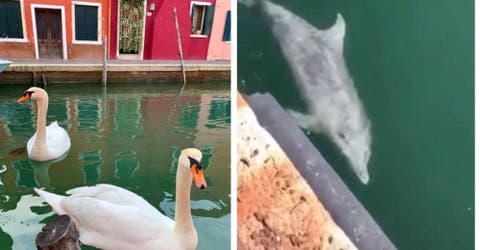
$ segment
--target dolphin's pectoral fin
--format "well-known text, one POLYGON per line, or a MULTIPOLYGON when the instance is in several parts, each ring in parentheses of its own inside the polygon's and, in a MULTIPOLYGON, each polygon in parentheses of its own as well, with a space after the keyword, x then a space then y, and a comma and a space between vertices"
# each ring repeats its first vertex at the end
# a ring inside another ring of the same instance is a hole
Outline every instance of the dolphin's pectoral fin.
POLYGON ((307 129, 313 127, 314 123, 314 119, 312 115, 304 114, 300 113, 300 112, 289 109, 287 109, 287 111, 290 115, 292 117, 296 120, 300 127, 307 129))

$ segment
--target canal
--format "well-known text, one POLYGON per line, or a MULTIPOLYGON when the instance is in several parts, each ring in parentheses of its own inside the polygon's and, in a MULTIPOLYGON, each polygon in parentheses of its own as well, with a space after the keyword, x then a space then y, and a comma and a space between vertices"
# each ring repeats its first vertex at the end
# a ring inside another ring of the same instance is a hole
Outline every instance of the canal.
POLYGON ((71 188, 99 183, 109 183, 125 188, 141 196, 168 217, 173 218, 175 206, 175 177, 178 157, 181 150, 187 147, 198 147, 203 153, 203 163, 208 186, 206 190, 192 188, 191 199, 192 214, 199 237, 199 249, 228 249, 230 244, 230 82, 218 83, 188 83, 181 96, 177 96, 181 84, 110 84, 104 89, 98 84, 65 84, 49 85, 47 89, 50 99, 47 122, 57 121, 69 134, 72 146, 65 158, 57 162, 35 163, 29 160, 27 154, 21 150, 35 131, 35 121, 31 102, 16 104, 16 99, 21 96, 26 87, 9 85, 0 87, 0 166, 7 171, 0 173, 0 249, 36 249, 34 239, 43 226, 56 217, 49 206, 33 192, 33 187, 44 187, 48 190, 60 194, 71 188))

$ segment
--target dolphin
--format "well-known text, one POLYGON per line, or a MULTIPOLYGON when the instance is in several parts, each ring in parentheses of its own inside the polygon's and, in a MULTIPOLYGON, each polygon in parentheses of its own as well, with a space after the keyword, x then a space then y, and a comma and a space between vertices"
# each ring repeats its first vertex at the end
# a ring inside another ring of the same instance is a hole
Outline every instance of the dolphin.
POLYGON ((293 73, 296 84, 299 89, 307 108, 307 114, 292 110, 287 110, 302 128, 312 132, 326 134, 336 145, 347 158, 353 170, 364 185, 369 182, 368 164, 371 154, 371 139, 370 122, 363 107, 345 63, 343 55, 343 43, 346 25, 341 14, 337 14, 336 22, 333 26, 325 30, 318 29, 300 17, 286 9, 267 0, 241 0, 247 7, 258 6, 271 22, 272 33, 278 42, 285 57, 293 73))

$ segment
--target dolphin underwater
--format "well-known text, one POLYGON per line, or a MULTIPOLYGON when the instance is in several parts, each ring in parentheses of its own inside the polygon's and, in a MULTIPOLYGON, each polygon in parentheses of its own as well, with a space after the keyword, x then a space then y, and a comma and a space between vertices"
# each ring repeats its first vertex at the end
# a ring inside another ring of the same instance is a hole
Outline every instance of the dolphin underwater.
POLYGON ((287 110, 301 127, 315 133, 324 133, 330 138, 347 158, 351 166, 361 182, 366 185, 369 181, 368 164, 371 154, 371 139, 370 122, 365 112, 345 63, 343 55, 343 43, 346 25, 342 15, 338 13, 335 24, 327 30, 321 30, 316 28, 303 19, 282 7, 266 0, 244 0, 239 1, 248 7, 257 6, 263 11, 271 22, 270 26, 293 73, 297 85, 309 112, 305 114, 292 110, 287 110))

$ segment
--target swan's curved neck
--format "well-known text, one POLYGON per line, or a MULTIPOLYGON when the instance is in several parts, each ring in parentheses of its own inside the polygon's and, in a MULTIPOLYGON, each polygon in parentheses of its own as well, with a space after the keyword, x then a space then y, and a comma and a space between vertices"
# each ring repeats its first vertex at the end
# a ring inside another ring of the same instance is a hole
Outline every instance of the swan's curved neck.
POLYGON ((177 168, 176 181, 176 197, 175 220, 175 232, 179 234, 189 233, 195 230, 191 214, 190 201, 190 192, 193 178, 191 173, 189 169, 179 164, 177 168))
POLYGON ((48 108, 48 96, 42 96, 40 99, 36 100, 37 112, 37 121, 36 136, 33 148, 42 152, 46 152, 48 150, 46 144, 46 119, 48 108))

